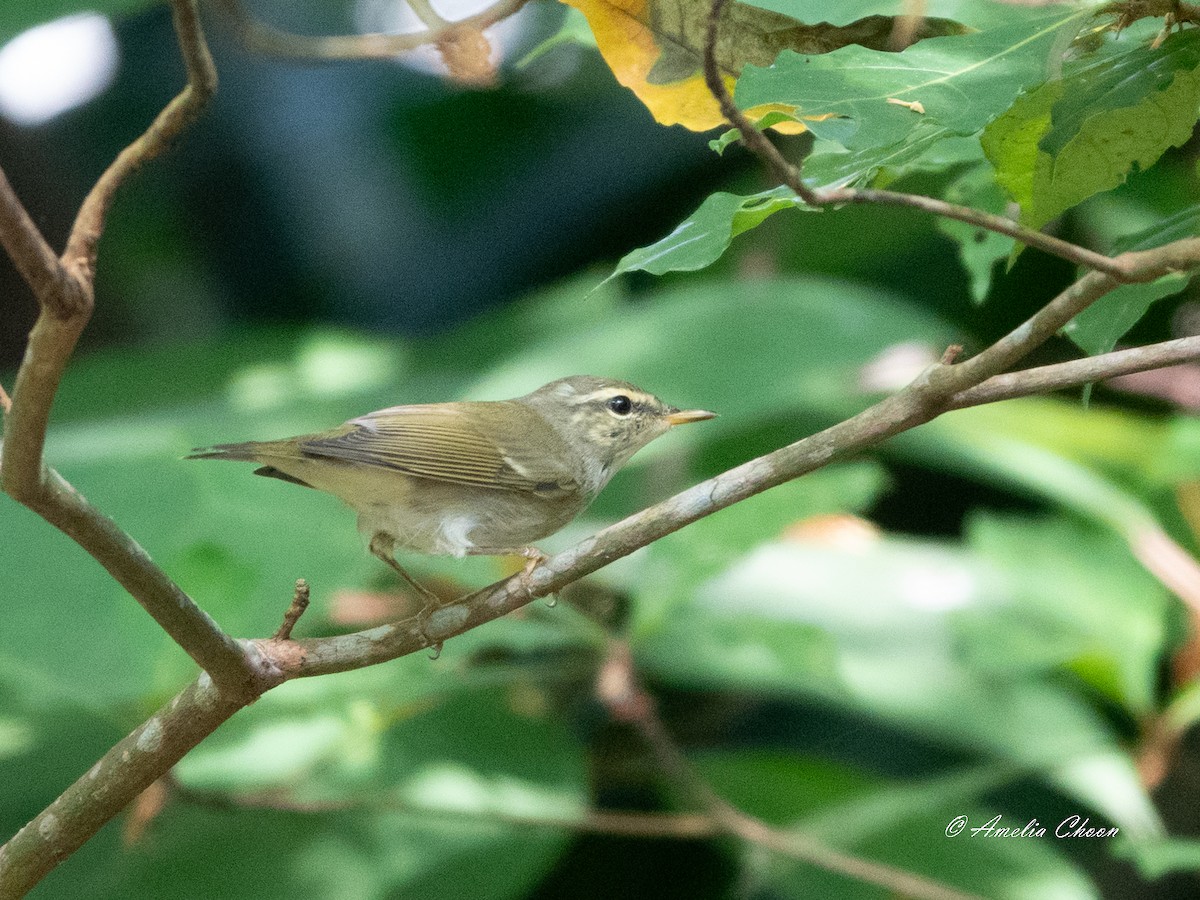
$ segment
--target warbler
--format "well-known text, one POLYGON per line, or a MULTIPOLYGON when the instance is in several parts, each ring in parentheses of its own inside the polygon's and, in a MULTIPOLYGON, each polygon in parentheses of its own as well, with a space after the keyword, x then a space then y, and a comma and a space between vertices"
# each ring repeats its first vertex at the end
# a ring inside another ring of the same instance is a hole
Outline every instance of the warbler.
POLYGON ((187 458, 252 461, 262 464, 254 473, 333 494, 357 512, 359 528, 369 540, 370 550, 424 595, 431 596, 394 558, 398 548, 434 555, 519 555, 526 558, 525 577, 545 556, 532 544, 565 526, 588 506, 610 479, 637 451, 676 425, 711 419, 716 414, 705 410, 680 410, 628 382, 591 376, 573 376, 551 382, 529 394, 509 400, 401 405, 366 414, 331 430, 273 441, 224 444, 194 450, 187 458))

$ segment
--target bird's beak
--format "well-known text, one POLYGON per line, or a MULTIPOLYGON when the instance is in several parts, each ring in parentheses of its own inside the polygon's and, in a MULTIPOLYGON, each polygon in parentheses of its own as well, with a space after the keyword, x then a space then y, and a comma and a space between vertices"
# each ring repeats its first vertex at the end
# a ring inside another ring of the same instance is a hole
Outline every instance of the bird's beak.
POLYGON ((707 420, 716 417, 716 413, 704 410, 673 410, 667 414, 666 419, 669 425, 674 426, 707 420))

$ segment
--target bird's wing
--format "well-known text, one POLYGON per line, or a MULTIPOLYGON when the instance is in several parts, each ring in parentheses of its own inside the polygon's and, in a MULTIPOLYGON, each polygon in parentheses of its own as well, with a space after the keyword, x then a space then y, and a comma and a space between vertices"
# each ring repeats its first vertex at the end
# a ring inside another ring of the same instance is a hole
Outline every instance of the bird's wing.
POLYGON ((345 461, 391 469, 413 476, 476 486, 527 492, 550 498, 578 492, 580 486, 563 464, 564 455, 560 440, 537 415, 520 404, 505 404, 502 414, 491 418, 502 420, 488 428, 497 432, 494 436, 483 435, 462 413, 462 404, 435 404, 392 407, 349 421, 343 428, 302 439, 299 450, 306 457, 345 461), (529 434, 542 435, 542 445, 531 444, 529 434))

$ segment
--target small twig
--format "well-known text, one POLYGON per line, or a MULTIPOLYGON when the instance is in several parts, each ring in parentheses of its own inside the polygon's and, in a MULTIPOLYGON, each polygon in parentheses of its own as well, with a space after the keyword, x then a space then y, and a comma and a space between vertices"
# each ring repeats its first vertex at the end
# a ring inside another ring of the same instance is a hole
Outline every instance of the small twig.
POLYGON ((143 135, 122 150, 98 180, 83 202, 77 215, 62 260, 69 270, 90 285, 94 275, 97 246, 107 214, 117 190, 134 172, 169 148, 175 139, 198 118, 217 88, 217 75, 199 19, 195 0, 172 0, 172 11, 178 44, 186 66, 188 82, 181 92, 161 111, 143 135))
POLYGON ((611 638, 607 657, 598 684, 598 696, 616 720, 631 724, 647 744, 673 784, 687 790, 724 832, 791 858, 864 882, 881 886, 898 895, 929 900, 969 900, 972 896, 907 871, 849 854, 794 831, 785 832, 739 810, 719 795, 691 764, 670 734, 658 713, 656 703, 640 682, 627 643, 611 638))
MULTIPOLYGON (((215 0, 240 42, 251 51, 284 58, 320 60, 381 59, 391 58, 402 52, 446 41, 460 30, 483 30, 514 14, 522 8, 528 0, 502 0, 474 15, 422 32, 399 34, 374 33, 355 35, 317 36, 301 35, 281 30, 254 19, 246 10, 240 0, 215 0)), ((421 12, 413 5, 414 12, 421 17, 421 12)))
POLYGON ((22 278, 31 288, 41 307, 62 318, 70 317, 87 306, 78 283, 65 269, 29 215, 3 171, 0 169, 0 243, 12 260, 22 278))
POLYGON ((1027 227, 1007 218, 926 196, 873 189, 835 188, 816 192, 803 183, 800 168, 788 162, 760 129, 736 106, 720 72, 716 54, 720 22, 729 0, 713 0, 708 18, 703 60, 705 82, 728 122, 738 129, 742 143, 765 164, 779 183, 788 186, 804 203, 815 207, 844 204, 872 204, 902 206, 921 210, 1006 235, 1035 248, 1123 281, 1128 275, 1119 262, 1107 256, 1027 227))
POLYGON ((692 840, 721 834, 720 826, 710 817, 702 814, 631 812, 588 810, 578 817, 543 816, 492 809, 458 809, 414 804, 396 797, 344 800, 304 801, 281 795, 277 792, 250 794, 233 794, 191 789, 174 782, 172 788, 177 797, 186 802, 226 809, 265 809, 310 814, 338 811, 379 811, 407 813, 425 818, 438 818, 469 822, 485 822, 516 826, 653 839, 692 840))
POLYGON ((11 410, 12 406, 12 402, 10 397, 4 388, 2 384, 0 384, 0 409, 6 416, 11 410))
POLYGON ((1200 360, 1200 336, 1193 336, 1056 364, 1048 365, 995 376, 972 388, 955 395, 950 402, 951 409, 958 409, 1070 388, 1115 377, 1200 360))
POLYGON ((292 630, 309 605, 310 599, 310 587, 305 579, 301 578, 296 580, 293 598, 281 624, 271 639, 275 641, 287 641, 291 639, 292 630))

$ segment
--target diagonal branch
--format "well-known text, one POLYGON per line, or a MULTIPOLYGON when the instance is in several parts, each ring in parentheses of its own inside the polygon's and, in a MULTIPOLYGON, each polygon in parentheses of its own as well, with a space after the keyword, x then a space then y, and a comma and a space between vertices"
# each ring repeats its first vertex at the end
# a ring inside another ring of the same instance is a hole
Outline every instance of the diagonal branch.
POLYGON ((97 247, 109 208, 117 190, 133 173, 171 147, 175 139, 197 120, 217 88, 217 74, 200 24, 195 0, 172 0, 173 21, 187 73, 187 83, 180 93, 161 111, 143 135, 122 150, 87 195, 77 215, 63 256, 64 264, 81 280, 90 285, 94 277, 97 247))
POLYGON ((23 280, 31 287, 40 305, 62 318, 67 317, 84 304, 78 293, 81 287, 66 271, 20 201, 4 173, 0 170, 0 243, 13 261, 23 280))
POLYGON ((161 570, 132 538, 96 509, 58 475, 43 465, 44 444, 51 408, 64 370, 91 314, 96 251, 108 209, 119 186, 145 162, 162 153, 199 114, 215 87, 216 79, 193 0, 173 0, 174 19, 190 82, 139 138, 121 152, 83 201, 61 260, 55 259, 6 179, 0 173, 0 239, 37 295, 41 311, 32 331, 14 389, 10 411, 5 415, 0 488, 73 538, 108 570, 221 687, 242 698, 257 695, 257 681, 273 682, 274 674, 250 657, 161 570))
POLYGON ((933 197, 876 189, 834 188, 818 191, 808 187, 802 180, 800 168, 789 162, 759 128, 736 106, 721 74, 716 59, 716 49, 722 14, 730 0, 712 0, 708 18, 703 58, 703 70, 706 84, 728 122, 738 129, 743 144, 767 166, 779 183, 788 186, 805 203, 814 207, 845 204, 871 204, 909 207, 973 225, 1011 237, 1025 244, 1122 281, 1127 280, 1128 274, 1119 262, 1107 256, 1030 228, 1008 218, 953 204, 933 197))
POLYGON ((649 747, 672 784, 682 787, 725 833, 790 858, 867 883, 881 886, 896 895, 927 900, 975 900, 979 899, 908 871, 843 852, 802 833, 774 828, 762 820, 743 812, 721 797, 691 764, 670 734, 658 712, 655 700, 642 684, 634 665, 628 643, 610 638, 604 678, 605 686, 598 694, 614 719, 631 724, 649 747))
MULTIPOLYGON (((307 677, 366 667, 427 648, 552 593, 659 538, 745 498, 799 476, 935 417, 939 411, 1078 385, 1117 374, 1200 359, 1200 338, 1189 339, 995 377, 977 386, 964 386, 954 394, 937 394, 927 373, 911 386, 844 422, 721 474, 617 523, 552 558, 534 570, 528 582, 519 574, 429 613, 364 631, 332 637, 299 640, 275 638, 250 642, 262 656, 261 666, 279 678, 307 677)), ((92 786, 100 812, 88 809, 88 828, 97 829, 141 790, 168 771, 166 760, 110 758, 92 786)), ((18 856, 43 853, 31 841, 0 849, 0 897, 5 896, 5 865, 13 867, 18 856)), ((73 819, 86 813, 61 799, 52 805, 63 826, 87 839, 86 829, 73 819)), ((749 836, 755 829, 753 820, 738 821, 749 839, 770 847, 773 837, 749 836)), ((1034 331, 1024 325, 1026 347, 1032 346, 1034 331)), ((196 731, 187 738, 195 745, 207 734, 196 731)), ((256 685, 264 691, 271 685, 260 680, 256 685)), ((180 701, 180 714, 192 707, 180 701)), ((220 720, 207 719, 211 731, 220 720)), ((1200 266, 1199 250, 1191 265, 1200 266)))
POLYGON ((1200 336, 1191 336, 1142 347, 1132 348, 1086 358, 994 376, 973 388, 958 393, 951 402, 951 408, 958 409, 1074 387, 1119 376, 1191 362, 1200 359, 1200 336))
POLYGON ((176 763, 197 744, 245 704, 240 700, 232 700, 216 687, 205 673, 115 746, 49 806, 0 848, 0 900, 13 900, 24 896, 48 873, 87 841, 97 830, 176 763))

